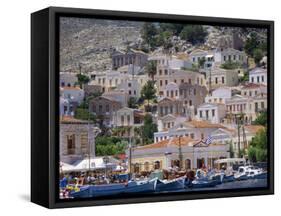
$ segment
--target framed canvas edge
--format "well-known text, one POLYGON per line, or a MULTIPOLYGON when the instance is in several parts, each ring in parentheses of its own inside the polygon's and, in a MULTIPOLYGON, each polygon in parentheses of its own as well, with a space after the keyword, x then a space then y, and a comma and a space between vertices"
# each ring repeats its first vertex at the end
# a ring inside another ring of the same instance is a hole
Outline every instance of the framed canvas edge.
POLYGON ((127 204, 172 201, 219 198, 224 198, 245 196, 269 195, 274 194, 274 21, 227 18, 212 17, 192 16, 165 14, 147 13, 120 11, 116 11, 73 8, 49 7, 49 58, 50 62, 49 66, 49 85, 50 89, 49 94, 50 95, 49 100, 50 104, 49 111, 50 116, 49 123, 50 138, 49 149, 49 203, 48 208, 58 208, 73 207, 94 206, 106 205, 127 204), (200 23, 204 22, 208 23, 212 22, 218 24, 223 22, 227 25, 233 24, 238 26, 245 25, 262 26, 268 28, 269 32, 269 37, 268 39, 270 46, 268 46, 269 52, 269 67, 268 71, 269 77, 268 86, 269 98, 268 103, 269 107, 268 111, 269 123, 268 131, 269 135, 268 139, 269 143, 269 153, 270 157, 269 164, 269 187, 264 189, 260 189, 241 191, 230 191, 226 193, 223 191, 206 191, 194 194, 180 194, 172 195, 166 194, 162 196, 155 197, 147 196, 132 198, 111 199, 74 201, 58 201, 56 197, 56 164, 58 158, 58 154, 56 151, 55 144, 58 139, 58 134, 54 132, 57 126, 56 121, 57 114, 56 105, 56 97, 58 93, 57 87, 58 77, 56 73, 57 69, 56 60, 58 53, 56 50, 59 38, 56 37, 56 16, 60 15, 65 14, 76 16, 95 16, 97 15, 103 17, 112 16, 118 19, 126 17, 145 19, 148 17, 154 20, 156 19, 171 20, 177 21, 178 20, 196 22, 200 23))

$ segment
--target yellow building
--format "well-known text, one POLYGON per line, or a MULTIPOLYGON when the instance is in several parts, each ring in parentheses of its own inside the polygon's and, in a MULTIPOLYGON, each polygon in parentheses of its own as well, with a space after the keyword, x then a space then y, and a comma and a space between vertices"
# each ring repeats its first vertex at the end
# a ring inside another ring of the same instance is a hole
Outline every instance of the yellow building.
POLYGON ((195 140, 188 137, 185 136, 181 137, 176 137, 160 141, 160 142, 138 147, 132 149, 132 171, 137 173, 143 171, 149 171, 157 169, 168 169, 177 167, 181 167, 181 170, 185 170, 206 167, 214 167, 214 161, 217 159, 225 158, 229 157, 229 145, 225 144, 221 144, 213 143, 209 145, 203 140, 195 140))

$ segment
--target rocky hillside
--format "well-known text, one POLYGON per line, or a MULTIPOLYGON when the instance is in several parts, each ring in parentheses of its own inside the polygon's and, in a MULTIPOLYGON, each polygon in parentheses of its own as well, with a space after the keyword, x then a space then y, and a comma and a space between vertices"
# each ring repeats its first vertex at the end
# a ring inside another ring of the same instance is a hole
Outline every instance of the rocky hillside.
MULTIPOLYGON (((132 48, 140 48, 142 41, 140 32, 143 24, 142 22, 122 21, 123 22, 98 19, 72 18, 61 18, 60 33, 60 67, 61 71, 67 71, 78 72, 80 67, 82 72, 101 71, 111 68, 111 61, 110 54, 117 49, 126 49, 128 46, 132 48)), ((242 44, 242 48, 250 32, 254 31, 257 32, 262 39, 266 36, 265 32, 259 29, 239 28, 204 26, 208 33, 204 44, 199 46, 199 48, 208 49, 212 49, 222 45, 231 46, 233 36, 233 32, 239 37, 242 44)), ((172 44, 172 48, 168 49, 170 53, 183 52, 191 52, 195 47, 183 40, 178 36, 173 36, 170 40, 172 44)), ((163 47, 157 47, 155 51, 161 52, 163 51, 163 47)))
POLYGON ((99 71, 109 69, 111 65, 110 55, 114 49, 124 49, 129 45, 140 41, 140 31, 142 24, 141 22, 123 22, 93 19, 92 19, 62 18, 60 28, 60 71, 78 71, 80 64, 82 72, 99 71))

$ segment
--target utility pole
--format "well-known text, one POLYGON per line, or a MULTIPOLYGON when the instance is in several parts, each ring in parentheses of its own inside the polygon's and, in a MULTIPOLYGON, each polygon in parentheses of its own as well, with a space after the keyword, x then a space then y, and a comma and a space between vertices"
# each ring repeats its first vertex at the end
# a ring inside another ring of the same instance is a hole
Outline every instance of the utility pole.
POLYGON ((179 169, 182 170, 182 164, 183 158, 181 144, 181 135, 179 135, 179 150, 178 148, 179 152, 179 169))
POLYGON ((209 95, 211 95, 211 91, 212 85, 211 87, 212 79, 211 67, 210 66, 209 77, 209 95))

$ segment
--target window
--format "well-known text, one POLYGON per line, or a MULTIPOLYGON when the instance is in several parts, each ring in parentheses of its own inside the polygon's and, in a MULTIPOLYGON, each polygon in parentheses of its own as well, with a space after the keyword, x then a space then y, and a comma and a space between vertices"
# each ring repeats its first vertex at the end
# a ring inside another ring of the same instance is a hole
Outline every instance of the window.
POLYGON ((218 84, 218 79, 219 78, 215 77, 215 84, 218 84))
POLYGON ((181 83, 184 83, 184 79, 183 80, 182 78, 181 83))
POLYGON ((159 75, 162 75, 162 70, 159 70, 159 75))
POLYGON ((249 91, 249 95, 251 98, 252 94, 252 91, 249 91))
POLYGON ((199 114, 200 118, 202 118, 202 111, 200 109, 199 114))
POLYGON ((206 119, 210 118, 209 117, 209 110, 207 110, 205 111, 206 115, 206 119))
POLYGON ((110 111, 109 104, 107 104, 106 107, 106 112, 109 112, 110 111))
POLYGON ((189 106, 192 106, 192 100, 189 100, 189 106))
POLYGON ((169 84, 168 83, 168 80, 165 80, 165 85, 169 84))
POLYGON ((226 61, 226 56, 223 56, 224 61, 226 61))
POLYGON ((75 134, 71 134, 73 135, 67 135, 67 154, 75 154, 75 134))
POLYGON ((136 90, 134 90, 134 95, 136 95, 136 90))
POLYGON ((222 78, 222 82, 224 85, 225 81, 224 77, 222 77, 222 78))
POLYGON ((194 138, 194 133, 191 133, 190 136, 193 140, 194 138))
POLYGON ((127 115, 127 124, 130 124, 130 115, 127 115))
POLYGON ((167 89, 166 94, 168 98, 169 96, 169 91, 167 89))
POLYGON ((257 83, 261 82, 260 81, 260 77, 258 75, 257 77, 257 83))
POLYGON ((251 77, 251 81, 253 84, 254 80, 254 77, 251 77))
POLYGON ((261 76, 262 82, 264 82, 264 76, 261 76))
POLYGON ((261 108, 264 109, 265 105, 264 107, 264 102, 261 102, 261 108))
POLYGON ((165 69, 165 75, 168 75, 168 71, 169 70, 165 69))
POLYGON ((102 105, 99 105, 99 111, 101 114, 102 110, 102 105))
POLYGON ((161 79, 160 82, 160 86, 164 85, 163 84, 161 79))
POLYGON ((191 84, 191 79, 188 79, 188 83, 191 84))
POLYGON ((121 125, 124 125, 124 116, 122 114, 121 119, 121 125))
POLYGON ((195 62, 195 57, 193 57, 193 62, 195 62))
POLYGON ((175 97, 174 96, 174 92, 175 91, 171 90, 171 98, 175 97))
POLYGON ((215 115, 215 109, 212 109, 212 117, 216 116, 215 115))
POLYGON ((131 83, 128 83, 128 87, 131 87, 131 83))
POLYGON ((131 90, 129 90, 129 95, 131 95, 131 90))

